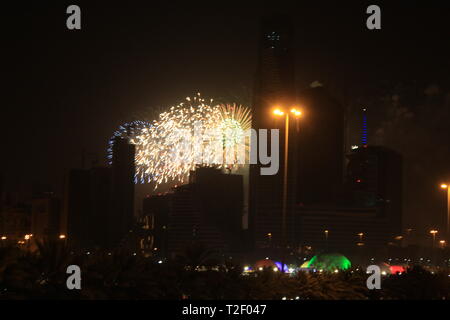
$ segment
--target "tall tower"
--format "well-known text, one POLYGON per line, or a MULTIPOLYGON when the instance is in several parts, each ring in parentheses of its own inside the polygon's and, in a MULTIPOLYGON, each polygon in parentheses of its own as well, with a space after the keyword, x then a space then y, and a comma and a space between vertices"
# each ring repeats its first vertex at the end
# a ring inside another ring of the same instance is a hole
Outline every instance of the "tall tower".
POLYGON ((134 218, 134 188, 135 162, 135 146, 128 141, 128 139, 124 139, 117 137, 113 147, 112 170, 112 204, 111 215, 108 222, 109 228, 109 243, 112 247, 118 245, 129 233, 133 226, 134 218))
MULTIPOLYGON (((268 129, 268 150, 272 150, 270 144, 271 138, 269 129, 279 129, 279 147, 277 151, 279 155, 279 169, 277 174, 264 176, 260 173, 261 164, 253 164, 250 168, 250 183, 249 228, 255 247, 264 247, 271 243, 280 243, 282 239, 281 221, 282 211, 282 204, 284 149, 284 120, 274 117, 272 111, 275 105, 289 110, 295 102, 295 89, 293 44, 294 30, 290 18, 285 16, 274 16, 263 19, 261 26, 260 33, 257 70, 254 84, 253 115, 252 127, 257 130, 268 129)), ((289 180, 288 204, 292 202, 291 194, 293 181, 289 180)), ((295 130, 295 126, 292 126, 292 134, 295 130)), ((251 148, 258 148, 253 144, 251 148)), ((289 153, 293 152, 293 148, 289 153)))
POLYGON ((305 115, 300 127, 298 147, 298 188, 297 201, 305 206, 312 205, 335 205, 343 188, 344 160, 344 152, 345 114, 344 109, 337 100, 335 100, 323 86, 313 86, 300 93, 300 104, 305 115))

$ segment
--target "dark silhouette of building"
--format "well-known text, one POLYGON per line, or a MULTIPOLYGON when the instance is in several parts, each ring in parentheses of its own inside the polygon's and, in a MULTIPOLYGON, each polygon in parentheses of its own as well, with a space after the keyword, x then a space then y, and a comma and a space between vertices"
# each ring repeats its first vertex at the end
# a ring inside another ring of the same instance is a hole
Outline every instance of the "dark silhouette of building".
POLYGON ((33 238, 40 241, 49 240, 54 240, 58 239, 61 233, 61 201, 50 193, 49 194, 32 199, 31 218, 31 234, 33 234, 33 238))
POLYGON ((242 252, 244 248, 242 243, 243 235, 242 223, 243 203, 243 179, 241 175, 223 174, 220 169, 210 168, 199 168, 190 174, 190 183, 174 188, 169 194, 147 197, 144 201, 144 213, 147 217, 151 234, 154 238, 152 241, 158 252, 164 251, 163 255, 174 255, 183 253, 192 242, 199 242, 204 244, 208 247, 223 253, 231 253, 242 252))
POLYGON ((67 240, 77 248, 91 248, 95 247, 106 248, 114 248, 122 244, 129 235, 134 226, 133 212, 134 204, 134 170, 134 155, 130 169, 128 146, 124 146, 124 150, 119 148, 118 152, 123 152, 116 156, 120 159, 114 158, 112 167, 95 167, 87 170, 79 169, 71 170, 67 181, 66 191, 65 216, 62 233, 67 235, 67 240))
POLYGON ((133 228, 134 224, 134 214, 135 162, 135 146, 126 139, 122 139, 118 136, 113 146, 112 171, 112 196, 111 201, 112 205, 108 221, 109 229, 109 243, 114 246, 119 245, 127 236, 133 228))
MULTIPOLYGON (((252 127, 257 130, 262 129, 268 129, 268 151, 271 147, 270 143, 271 139, 270 129, 279 129, 279 169, 276 175, 260 175, 261 164, 251 164, 250 169, 249 217, 249 231, 253 240, 252 245, 258 247, 263 246, 269 233, 273 234, 273 242, 279 242, 283 239, 281 230, 283 177, 284 163, 284 139, 285 117, 278 118, 273 115, 274 108, 279 107, 288 112, 295 104, 294 58, 293 45, 293 27, 290 18, 285 16, 277 16, 263 19, 261 27, 257 70, 255 80, 253 104, 252 127)), ((291 212, 293 201, 293 191, 295 187, 295 177, 292 173, 295 166, 289 166, 288 195, 288 211, 291 212)), ((292 142, 296 140, 297 124, 291 123, 289 135, 292 142)), ((295 162, 295 141, 289 151, 289 158, 295 162)))
POLYGON ((90 223, 91 205, 90 182, 90 177, 89 170, 78 169, 74 169, 69 172, 65 187, 65 202, 64 217, 62 223, 62 233, 65 234, 71 244, 75 247, 87 247, 91 244, 89 234, 87 230, 90 223))
POLYGON ((1 212, 0 213, 0 237, 1 237, 0 241, 7 243, 13 243, 17 244, 18 241, 24 242, 24 236, 31 233, 31 205, 21 202, 11 201, 9 194, 5 194, 5 202, 1 212))
POLYGON ((389 231, 394 234, 401 234, 402 226, 402 158, 400 154, 388 148, 380 146, 363 146, 352 151, 348 156, 349 161, 347 169, 346 187, 349 191, 351 203, 356 206, 363 207, 379 207, 379 217, 386 217, 389 222, 389 231))
POLYGON ((298 177, 297 202, 306 205, 310 205, 325 204, 332 205, 337 203, 343 186, 344 168, 344 133, 345 127, 344 108, 334 99, 330 95, 325 88, 320 86, 310 88, 300 93, 300 104, 304 113, 304 120, 300 125, 300 133, 298 137, 298 177))
POLYGON ((153 252, 164 257, 167 256, 167 232, 169 221, 170 203, 170 199, 171 194, 167 194, 161 195, 149 196, 143 199, 143 224, 142 228, 146 231, 141 241, 141 249, 153 252))

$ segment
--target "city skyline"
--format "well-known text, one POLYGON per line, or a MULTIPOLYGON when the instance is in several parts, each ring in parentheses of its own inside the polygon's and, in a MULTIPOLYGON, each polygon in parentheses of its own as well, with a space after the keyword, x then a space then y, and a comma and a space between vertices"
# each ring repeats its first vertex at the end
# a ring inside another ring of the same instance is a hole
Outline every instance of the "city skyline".
MULTIPOLYGON (((248 299, 256 287, 261 276, 284 283, 269 299, 302 300, 293 294, 308 281, 336 281, 330 286, 336 297, 367 300, 398 299, 404 294, 393 289, 397 280, 411 286, 416 276, 424 285, 433 277, 433 298, 448 298, 448 272, 450 264, 450 125, 450 42, 445 10, 439 4, 346 4, 280 3, 276 5, 247 3, 200 5, 194 3, 104 4, 81 1, 68 9, 68 3, 8 4, 5 108, 2 117, 6 134, 0 159, 0 253, 10 258, 0 268, 0 296, 11 288, 21 290, 8 272, 20 255, 31 265, 37 261, 44 281, 35 281, 27 295, 62 289, 60 269, 71 260, 74 272, 86 272, 91 282, 96 268, 109 263, 119 270, 122 262, 133 270, 110 281, 102 270, 104 295, 138 297, 144 287, 145 297, 179 299, 216 297, 214 290, 204 296, 190 279, 235 279, 241 286, 221 294, 248 299), (390 289, 379 292, 363 281, 365 269, 390 289), (169 279, 188 284, 169 291, 164 282, 169 279), (60 261, 46 269, 46 257, 60 261), (290 279, 297 284, 293 292, 288 288, 290 279), (79 21, 72 29, 70 19, 79 21)), ((327 296, 316 288, 304 296, 314 299, 327 296)))

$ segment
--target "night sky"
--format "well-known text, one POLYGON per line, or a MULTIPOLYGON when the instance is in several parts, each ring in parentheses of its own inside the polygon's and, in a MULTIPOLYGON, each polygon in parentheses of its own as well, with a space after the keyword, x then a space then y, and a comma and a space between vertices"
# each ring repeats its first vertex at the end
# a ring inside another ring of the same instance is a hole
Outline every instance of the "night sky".
POLYGON ((176 2, 132 1, 121 2, 105 1, 34 1, 27 4, 2 4, 2 16, 3 86, 1 120, 6 137, 2 139, 0 166, 8 190, 21 192, 46 188, 61 194, 63 177, 70 168, 81 167, 82 149, 86 150, 86 167, 94 160, 105 165, 107 141, 119 125, 127 121, 144 117, 151 119, 156 110, 175 104, 187 96, 200 92, 205 96, 225 101, 247 104, 251 102, 253 78, 256 68, 259 22, 263 15, 275 12, 291 14, 296 27, 296 66, 297 87, 299 91, 318 79, 348 108, 351 128, 348 144, 357 144, 360 127, 359 111, 364 105, 369 108, 370 143, 382 143, 396 149, 405 156, 405 226, 427 228, 437 224, 444 209, 444 198, 437 186, 445 176, 449 181, 450 65, 450 6, 443 1, 395 1, 395 6, 378 1, 299 1, 292 4, 279 1, 273 3, 217 1, 207 3, 191 1, 176 2), (71 31, 66 28, 66 7, 71 4, 80 5, 82 12, 82 31, 71 31), (382 10, 382 30, 370 31, 366 28, 366 9, 369 4, 379 4, 382 10))

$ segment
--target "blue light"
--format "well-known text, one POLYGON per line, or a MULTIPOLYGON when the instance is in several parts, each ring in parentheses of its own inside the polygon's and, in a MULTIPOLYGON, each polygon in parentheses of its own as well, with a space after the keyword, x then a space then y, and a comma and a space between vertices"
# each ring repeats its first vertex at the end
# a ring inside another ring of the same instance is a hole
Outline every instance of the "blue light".
POLYGON ((368 141, 368 134, 367 117, 367 109, 363 109, 363 122, 362 139, 362 143, 363 145, 367 145, 368 141))

